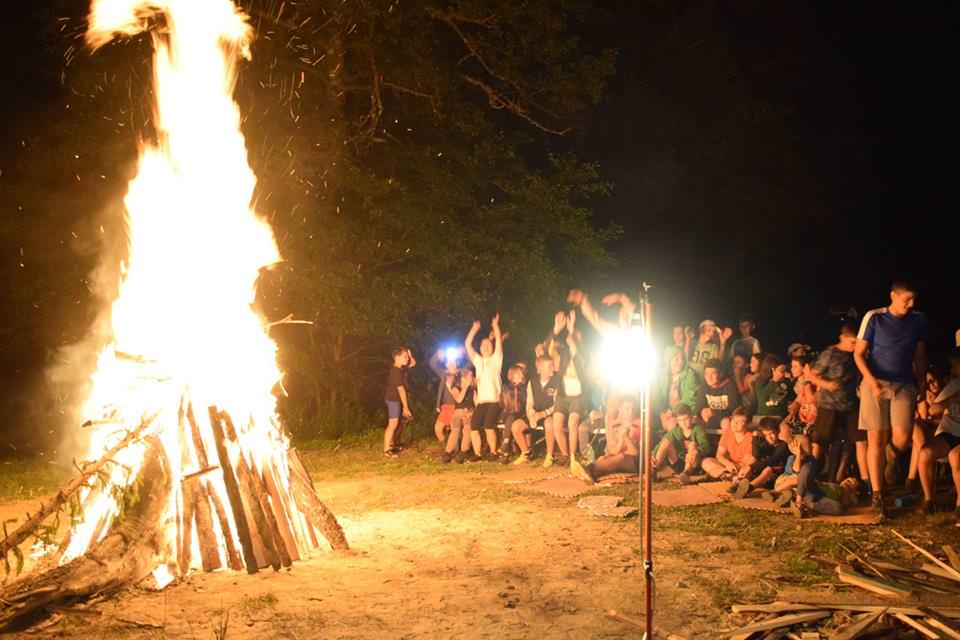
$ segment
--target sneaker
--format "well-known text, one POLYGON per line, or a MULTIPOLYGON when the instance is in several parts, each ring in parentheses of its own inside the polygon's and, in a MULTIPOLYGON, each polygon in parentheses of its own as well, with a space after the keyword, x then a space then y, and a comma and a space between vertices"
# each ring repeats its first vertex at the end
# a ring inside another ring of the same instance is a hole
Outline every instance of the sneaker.
POLYGON ((555 463, 561 466, 567 466, 569 459, 567 455, 560 454, 554 459, 555 463))
POLYGON ((490 462, 494 462, 498 461, 498 459, 497 455, 491 452, 487 452, 482 456, 482 460, 485 461, 490 462))
POLYGON ((907 478, 904 485, 905 492, 909 494, 916 494, 920 492, 920 487, 919 482, 917 478, 907 478))
POLYGON ((461 451, 456 454, 455 460, 457 464, 463 464, 465 460, 465 454, 461 451))
POLYGON ((787 489, 779 494, 774 501, 775 506, 782 508, 786 507, 793 501, 796 494, 793 489, 787 489))
POLYGON ((728 487, 726 491, 727 493, 732 495, 736 493, 737 491, 739 486, 739 482, 732 482, 728 487))
POLYGON ((513 462, 514 465, 523 465, 529 463, 529 458, 527 454, 521 453, 513 462))
POLYGON ((743 478, 737 485, 733 496, 737 499, 742 499, 746 497, 751 493, 752 487, 749 480, 743 478))
POLYGON ((478 462, 484 459, 480 456, 476 455, 472 450, 464 455, 464 459, 468 462, 478 462))
POLYGON ((677 477, 678 481, 685 486, 695 484, 694 482, 686 471, 682 471, 677 477))
POLYGON ((440 455, 439 461, 444 464, 447 464, 451 462, 453 457, 451 453, 445 451, 440 455))
POLYGON ((761 494, 761 498, 767 501, 771 502, 775 502, 777 495, 773 491, 769 490, 764 490, 761 494))
POLYGON ((386 458, 391 459, 395 459, 399 458, 399 454, 393 449, 391 449, 383 451, 383 456, 386 458))
POLYGON ((936 506, 934 502, 935 501, 923 499, 921 505, 921 510, 924 514, 929 515, 933 515, 936 511, 936 506))
POLYGON ((571 459, 570 465, 570 469, 573 476, 586 482, 589 484, 593 484, 594 480, 588 471, 580 463, 573 459, 571 459))
POLYGON ((502 452, 498 459, 501 464, 506 465, 510 464, 511 463, 510 454, 506 452, 502 452))
POLYGON ((887 512, 882 493, 874 493, 871 502, 871 510, 878 520, 884 520, 887 516, 887 512))
POLYGON ((547 454, 544 459, 543 465, 541 465, 545 468, 548 468, 554 465, 554 459, 551 454, 547 454))
POLYGON ((807 507, 803 502, 793 501, 790 506, 791 513, 799 519, 804 519, 809 517, 810 513, 807 507))

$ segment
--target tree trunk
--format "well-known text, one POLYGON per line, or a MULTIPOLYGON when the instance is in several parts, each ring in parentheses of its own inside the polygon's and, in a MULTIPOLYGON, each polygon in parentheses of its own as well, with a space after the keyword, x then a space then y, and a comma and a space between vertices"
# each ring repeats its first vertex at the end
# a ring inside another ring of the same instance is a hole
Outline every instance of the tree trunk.
POLYGON ((91 547, 85 554, 64 565, 38 575, 29 575, 0 590, 0 599, 5 605, 0 611, 0 629, 5 630, 25 622, 45 609, 59 605, 63 606, 103 593, 112 592, 140 581, 151 573, 156 566, 155 556, 162 551, 165 536, 160 523, 166 509, 172 483, 168 461, 159 439, 154 439, 145 457, 145 463, 140 475, 141 482, 139 499, 127 514, 124 520, 115 525, 105 538, 91 547))

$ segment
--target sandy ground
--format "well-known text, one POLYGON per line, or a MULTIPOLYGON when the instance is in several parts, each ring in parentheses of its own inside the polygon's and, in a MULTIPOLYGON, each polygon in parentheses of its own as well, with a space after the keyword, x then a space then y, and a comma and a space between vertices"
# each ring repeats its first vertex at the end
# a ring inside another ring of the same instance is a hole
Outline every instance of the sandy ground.
MULTIPOLYGON (((618 521, 593 517, 576 507, 576 501, 530 493, 491 474, 461 473, 401 477, 375 477, 318 483, 318 492, 339 517, 354 551, 348 554, 322 552, 279 573, 267 570, 253 576, 231 573, 197 574, 158 593, 138 587, 78 611, 62 612, 32 630, 12 636, 38 638, 185 638, 196 639, 287 638, 372 639, 397 638, 639 638, 639 629, 604 616, 612 608, 640 619, 643 579, 637 519, 618 521), (226 622, 225 637, 215 630, 226 622)), ((676 532, 656 533, 657 627, 690 638, 713 638, 725 615, 711 604, 711 589, 733 588, 749 596, 762 589, 759 579, 774 563, 738 546, 733 538, 676 532), (697 575, 690 577, 687 567, 696 548, 697 575)), ((0 506, 0 517, 22 514, 24 504, 8 503, 0 506)))

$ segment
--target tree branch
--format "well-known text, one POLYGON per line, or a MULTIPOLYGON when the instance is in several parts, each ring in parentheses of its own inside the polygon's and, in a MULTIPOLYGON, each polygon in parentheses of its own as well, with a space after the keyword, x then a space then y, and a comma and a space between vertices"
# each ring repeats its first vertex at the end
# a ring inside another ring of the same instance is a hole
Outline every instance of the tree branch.
POLYGON ((570 131, 570 126, 561 130, 551 128, 534 119, 521 104, 505 95, 481 80, 464 74, 461 77, 469 83, 481 89, 486 93, 490 106, 495 109, 506 109, 525 120, 532 125, 541 130, 552 134, 562 136, 570 131))

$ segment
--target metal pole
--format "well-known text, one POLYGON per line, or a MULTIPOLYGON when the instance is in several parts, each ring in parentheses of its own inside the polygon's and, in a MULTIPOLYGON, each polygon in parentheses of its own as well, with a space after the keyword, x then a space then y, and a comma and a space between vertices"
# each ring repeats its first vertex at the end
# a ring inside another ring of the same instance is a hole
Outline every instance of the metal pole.
MULTIPOLYGON (((651 390, 652 386, 652 370, 644 383, 643 430, 644 441, 642 459, 643 476, 642 480, 643 490, 643 562, 645 582, 644 594, 645 602, 645 640, 654 640, 654 626, 653 622, 654 608, 653 594, 654 588, 652 535, 652 444, 653 414, 651 390)), ((648 285, 644 282, 640 300, 644 331, 648 346, 652 344, 652 309, 647 292, 648 285)))

